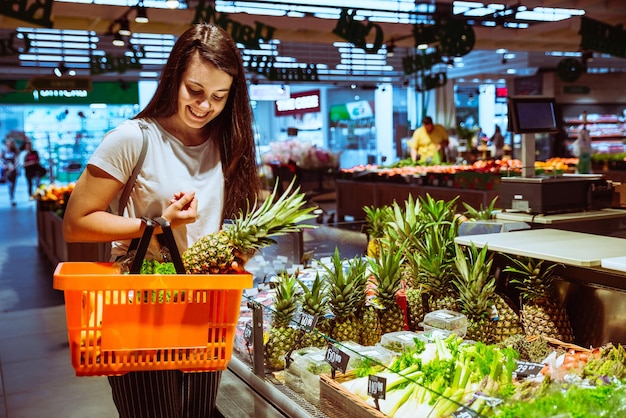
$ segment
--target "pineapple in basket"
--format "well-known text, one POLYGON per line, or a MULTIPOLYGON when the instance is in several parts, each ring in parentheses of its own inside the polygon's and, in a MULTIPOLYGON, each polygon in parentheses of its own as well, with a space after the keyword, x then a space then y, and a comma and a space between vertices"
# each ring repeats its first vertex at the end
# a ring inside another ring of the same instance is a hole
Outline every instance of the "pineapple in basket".
POLYGON ((479 251, 473 243, 466 251, 461 245, 455 245, 456 249, 455 264, 459 273, 454 281, 458 290, 461 312, 466 315, 468 323, 466 338, 488 344, 493 342, 493 336, 494 322, 491 317, 492 308, 496 285, 495 277, 491 274, 492 256, 488 256, 488 249, 486 245, 479 251))
POLYGON ((281 369, 285 367, 285 354, 294 346, 296 334, 296 329, 291 326, 298 307, 297 298, 296 294, 298 289, 296 276, 298 273, 291 274, 283 273, 278 276, 279 279, 276 285, 276 292, 274 297, 273 314, 273 318, 270 326, 268 340, 265 346, 265 353, 266 363, 270 368, 277 369, 281 369))
POLYGON ((519 335, 523 335, 524 333, 520 319, 519 313, 517 313, 508 297, 495 293, 493 297, 494 307, 497 313, 497 319, 494 324, 494 330, 493 335, 494 343, 498 343, 503 342, 512 336, 519 335))
POLYGON ((241 211, 229 227, 203 237, 183 252, 182 259, 188 274, 211 274, 243 272, 245 261, 254 254, 257 250, 275 243, 272 237, 315 227, 302 222, 315 218, 313 212, 315 206, 306 206, 305 195, 299 192, 299 188, 294 188, 295 178, 281 195, 277 198, 277 184, 270 195, 259 206, 257 201, 252 207, 248 206, 246 212, 241 211))
POLYGON ((329 287, 329 305, 333 316, 332 325, 331 337, 337 341, 341 342, 346 341, 356 341, 359 337, 359 322, 355 314, 356 306, 359 299, 358 288, 357 284, 350 273, 350 268, 346 270, 337 247, 334 253, 331 257, 332 266, 328 266, 321 264, 325 271, 324 277, 329 287))
POLYGON ((572 327, 566 309, 557 297, 553 282, 553 273, 558 264, 549 264, 542 260, 526 257, 517 258, 506 256, 513 263, 502 270, 512 274, 511 282, 520 293, 522 302, 521 310, 522 325, 527 336, 544 336, 554 338, 567 343, 572 343, 574 339, 572 327))
POLYGON ((318 318, 315 329, 305 333, 300 342, 299 348, 308 347, 314 347, 323 348, 327 346, 327 339, 330 330, 329 321, 326 315, 328 312, 327 306, 328 298, 327 285, 320 275, 317 274, 310 288, 303 282, 298 279, 301 290, 301 300, 302 312, 318 318))
POLYGON ((402 288, 402 283, 401 266, 404 260, 403 250, 402 246, 398 246, 390 240, 380 247, 380 252, 378 257, 368 259, 376 285, 375 290, 378 300, 383 307, 379 314, 382 334, 404 330, 405 323, 404 314, 396 299, 396 295, 402 288))

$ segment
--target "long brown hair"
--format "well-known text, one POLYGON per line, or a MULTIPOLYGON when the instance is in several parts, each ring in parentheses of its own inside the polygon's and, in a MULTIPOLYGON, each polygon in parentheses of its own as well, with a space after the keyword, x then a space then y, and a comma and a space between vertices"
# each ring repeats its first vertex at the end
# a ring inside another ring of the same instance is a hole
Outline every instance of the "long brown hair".
POLYGON ((154 95, 146 107, 135 118, 156 117, 169 117, 178 110, 178 92, 183 74, 187 68, 191 57, 197 51, 202 59, 230 75, 233 79, 226 106, 221 113, 204 127, 204 132, 208 138, 219 143, 225 180, 225 202, 223 218, 231 218, 241 209, 245 209, 247 200, 253 202, 260 189, 257 166, 254 137, 252 124, 253 120, 245 74, 240 52, 231 36, 221 28, 208 24, 195 24, 181 35, 173 46, 168 59, 161 73, 159 83, 154 95))

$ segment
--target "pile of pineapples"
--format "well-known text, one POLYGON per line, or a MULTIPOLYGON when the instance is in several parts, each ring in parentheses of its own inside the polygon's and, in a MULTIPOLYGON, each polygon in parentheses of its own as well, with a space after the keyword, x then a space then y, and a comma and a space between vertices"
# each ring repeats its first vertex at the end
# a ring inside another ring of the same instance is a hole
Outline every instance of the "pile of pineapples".
POLYGON ((457 211, 456 199, 450 201, 436 200, 427 195, 416 200, 411 195, 402 205, 396 202, 390 205, 381 207, 365 207, 367 231, 369 239, 367 250, 368 256, 381 259, 386 248, 395 251, 394 246, 402 252, 399 270, 402 278, 401 285, 406 295, 408 327, 411 331, 420 330, 425 314, 434 310, 447 309, 464 313, 468 319, 467 338, 488 343, 502 342, 513 335, 546 336, 566 342, 572 342, 574 337, 567 313, 556 295, 553 278, 555 265, 532 259, 508 257, 509 265, 501 271, 493 266, 494 254, 485 246, 481 249, 456 245, 454 240, 457 235, 460 222, 492 218, 496 199, 486 208, 475 209, 464 203, 466 211, 462 214, 457 211), (507 297, 512 293, 519 294, 521 302, 518 307, 507 297))

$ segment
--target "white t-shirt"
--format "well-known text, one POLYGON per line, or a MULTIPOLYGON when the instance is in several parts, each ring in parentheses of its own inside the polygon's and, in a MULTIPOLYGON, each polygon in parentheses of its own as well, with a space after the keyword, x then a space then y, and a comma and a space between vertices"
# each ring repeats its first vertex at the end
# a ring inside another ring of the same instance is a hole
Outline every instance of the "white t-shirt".
MULTIPOLYGON (((153 119, 136 119, 125 121, 107 133, 91 157, 88 163, 100 168, 121 182, 126 183, 131 175, 140 154, 143 142, 142 132, 138 123, 142 122, 147 125, 148 145, 146 156, 126 206, 125 215, 129 217, 146 217, 154 218, 162 215, 175 193, 182 191, 195 191, 198 202, 198 216, 196 222, 173 229, 178 249, 181 254, 197 240, 208 234, 220 229, 224 200, 224 180, 218 144, 211 141, 195 146, 186 146, 165 130, 153 119)), ((113 242, 112 255, 125 254, 130 241, 113 242)), ((121 191, 111 205, 111 213, 118 213, 118 206, 121 191)), ((155 256, 158 246, 154 239, 149 253, 155 256)))

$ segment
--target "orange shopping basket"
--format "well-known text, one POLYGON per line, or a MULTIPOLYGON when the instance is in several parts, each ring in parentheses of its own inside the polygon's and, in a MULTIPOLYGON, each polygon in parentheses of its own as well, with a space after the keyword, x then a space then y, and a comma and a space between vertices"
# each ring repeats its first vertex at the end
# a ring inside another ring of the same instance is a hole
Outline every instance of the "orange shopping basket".
POLYGON ((153 274, 127 274, 117 273, 112 263, 90 262, 64 262, 58 264, 54 273, 54 288, 64 291, 71 360, 77 376, 119 375, 131 371, 161 370, 206 371, 225 370, 232 355, 236 325, 239 317, 243 289, 251 288, 253 280, 251 274, 218 274, 202 275, 180 274, 165 275, 153 274))

